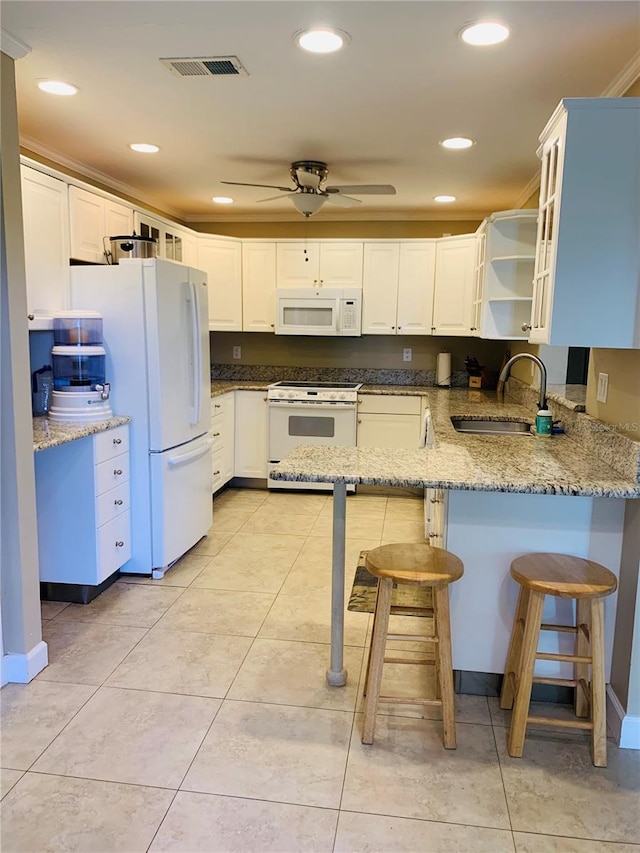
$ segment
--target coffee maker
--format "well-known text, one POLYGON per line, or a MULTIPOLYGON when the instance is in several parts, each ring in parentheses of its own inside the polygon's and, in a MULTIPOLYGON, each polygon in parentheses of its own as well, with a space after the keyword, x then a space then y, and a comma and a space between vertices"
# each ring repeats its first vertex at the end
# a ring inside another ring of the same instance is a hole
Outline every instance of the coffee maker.
POLYGON ((54 315, 54 345, 51 352, 53 369, 53 387, 49 416, 52 421, 63 422, 102 422, 114 417, 109 402, 110 384, 105 379, 105 351, 102 338, 102 318, 99 313, 90 311, 67 311, 54 315))

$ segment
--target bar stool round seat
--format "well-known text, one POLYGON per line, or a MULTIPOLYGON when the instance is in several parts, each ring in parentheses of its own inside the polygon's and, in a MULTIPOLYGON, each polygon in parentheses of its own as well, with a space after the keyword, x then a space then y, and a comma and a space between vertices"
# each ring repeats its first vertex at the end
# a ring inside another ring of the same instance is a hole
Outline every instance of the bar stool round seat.
POLYGON ((555 553, 531 553, 513 559, 509 571, 520 587, 500 698, 500 708, 513 710, 508 739, 508 752, 511 757, 522 757, 527 725, 532 723, 590 730, 592 758, 594 766, 606 767, 606 720, 604 634, 604 598, 616 591, 617 579, 611 571, 597 563, 581 557, 555 553), (551 717, 530 716, 529 710, 533 682, 575 687, 575 713, 577 718, 589 718, 563 721, 551 717), (545 595, 576 600, 576 625, 546 624, 542 622, 545 595), (575 637, 574 654, 561 654, 538 651, 540 630, 573 633, 575 637), (535 660, 556 661, 573 664, 573 678, 538 677, 534 674, 535 660))
POLYGON ((365 564, 368 571, 379 579, 373 626, 373 633, 369 652, 365 685, 365 707, 362 743, 373 744, 376 713, 379 702, 399 704, 442 706, 445 748, 456 748, 455 715, 449 608, 448 585, 462 577, 464 569, 462 561, 450 552, 424 543, 395 543, 374 548, 366 553, 365 564), (429 634, 412 634, 389 633, 389 621, 391 610, 391 598, 394 583, 433 588, 433 607, 416 608, 411 615, 433 617, 433 632, 429 634), (380 696, 383 666, 385 662, 404 664, 436 666, 438 698, 391 696, 380 696), (405 658, 396 656, 385 657, 387 639, 426 643, 435 645, 435 656, 428 659, 405 658))

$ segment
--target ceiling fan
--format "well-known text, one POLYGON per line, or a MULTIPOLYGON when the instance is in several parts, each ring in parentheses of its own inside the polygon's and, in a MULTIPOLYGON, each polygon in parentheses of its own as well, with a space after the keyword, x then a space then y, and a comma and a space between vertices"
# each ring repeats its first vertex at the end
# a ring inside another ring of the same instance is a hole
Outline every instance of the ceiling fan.
POLYGON ((328 175, 328 166, 324 162, 312 160, 302 160, 291 163, 289 171, 294 187, 226 181, 220 183, 230 185, 264 187, 276 189, 285 194, 262 199, 259 202, 266 202, 285 197, 291 198, 296 209, 306 217, 313 215, 327 202, 343 207, 351 207, 362 202, 360 199, 354 198, 349 194, 364 195, 395 195, 396 191, 392 185, 353 185, 325 186, 328 175))

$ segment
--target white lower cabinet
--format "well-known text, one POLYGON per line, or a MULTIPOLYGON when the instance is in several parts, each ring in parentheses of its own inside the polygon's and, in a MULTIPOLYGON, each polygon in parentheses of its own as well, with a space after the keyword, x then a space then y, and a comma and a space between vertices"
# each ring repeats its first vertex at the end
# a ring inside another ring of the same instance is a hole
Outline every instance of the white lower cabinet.
POLYGON ((129 467, 129 429, 127 424, 109 430, 36 453, 35 465, 40 581, 49 583, 97 586, 123 566, 131 556, 129 467))
POLYGON ((212 492, 216 492, 234 476, 235 452, 235 403, 234 392, 229 392, 211 399, 212 469, 212 492))
POLYGON ((268 410, 267 397, 265 391, 235 391, 235 462, 234 473, 236 477, 267 479, 268 442, 268 410))
POLYGON ((395 448, 417 448, 420 437, 421 415, 421 396, 379 395, 363 395, 358 396, 357 447, 395 448))

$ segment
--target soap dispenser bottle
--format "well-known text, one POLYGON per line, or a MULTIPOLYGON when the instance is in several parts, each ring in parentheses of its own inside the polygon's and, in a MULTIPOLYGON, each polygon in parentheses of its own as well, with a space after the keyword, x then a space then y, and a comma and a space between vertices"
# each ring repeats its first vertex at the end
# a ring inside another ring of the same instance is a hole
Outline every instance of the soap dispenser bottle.
POLYGON ((541 408, 537 413, 536 418, 535 431, 536 429, 536 435, 541 436, 552 436, 553 419, 551 411, 545 408, 541 408))

